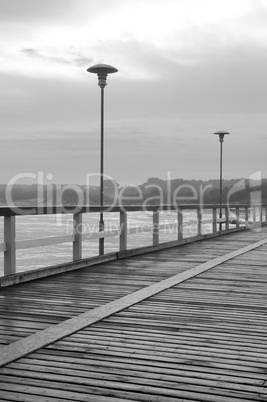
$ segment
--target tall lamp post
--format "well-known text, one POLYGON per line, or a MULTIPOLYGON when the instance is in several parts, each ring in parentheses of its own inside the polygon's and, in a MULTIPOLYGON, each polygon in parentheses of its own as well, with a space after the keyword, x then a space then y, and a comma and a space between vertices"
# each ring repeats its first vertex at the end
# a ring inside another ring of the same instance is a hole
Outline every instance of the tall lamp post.
MULTIPOLYGON (((103 179, 104 171, 104 89, 107 84, 106 81, 108 73, 109 74, 115 73, 119 70, 110 65, 104 64, 97 64, 87 69, 88 72, 98 74, 98 84, 101 89, 101 128, 100 165, 100 207, 103 207, 104 199, 104 177, 103 179)), ((99 255, 104 255, 104 238, 99 238, 99 255)), ((100 211, 99 231, 104 231, 104 226, 103 211, 100 211)))
MULTIPOLYGON (((220 148, 220 214, 219 216, 221 220, 222 218, 222 192, 223 188, 222 167, 222 145, 224 141, 224 137, 225 135, 229 135, 230 133, 226 131, 221 130, 215 132, 214 135, 218 135, 219 136, 220 148)), ((222 222, 220 222, 219 225, 219 229, 221 232, 222 228, 222 222)))

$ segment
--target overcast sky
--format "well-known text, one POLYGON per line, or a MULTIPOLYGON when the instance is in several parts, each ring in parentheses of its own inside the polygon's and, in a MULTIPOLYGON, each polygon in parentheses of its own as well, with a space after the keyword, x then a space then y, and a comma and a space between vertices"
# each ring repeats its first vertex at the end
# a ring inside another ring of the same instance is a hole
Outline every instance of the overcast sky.
POLYGON ((6 183, 16 174, 44 172, 53 174, 55 183, 85 183, 85 174, 99 172, 99 147, 100 93, 96 76, 85 71, 88 67, 101 62, 115 66, 120 72, 109 76, 105 93, 105 172, 122 184, 139 184, 154 176, 166 179, 168 175, 174 178, 217 178, 219 165, 219 142, 212 132, 223 129, 231 133, 224 143, 224 178, 246 177, 259 170, 267 177, 266 157, 267 133, 267 0, 0 0, 0 115, 1 155, 0 183, 6 183))

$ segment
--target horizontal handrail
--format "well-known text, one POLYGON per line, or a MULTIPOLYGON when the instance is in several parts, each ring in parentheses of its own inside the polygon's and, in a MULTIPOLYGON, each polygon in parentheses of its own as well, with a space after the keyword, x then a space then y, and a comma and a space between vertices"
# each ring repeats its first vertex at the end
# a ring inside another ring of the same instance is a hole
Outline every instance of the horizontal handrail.
POLYGON ((231 231, 234 224, 238 230, 267 222, 266 216, 267 210, 267 205, 253 204, 254 205, 242 204, 217 205, 211 204, 202 205, 192 204, 183 204, 181 205, 152 205, 145 208, 141 205, 132 205, 124 206, 120 205, 112 206, 64 206, 42 207, 0 207, 0 216, 4 217, 4 242, 0 244, 0 252, 4 252, 4 275, 9 275, 16 272, 16 250, 55 245, 67 243, 72 243, 73 251, 73 262, 82 259, 82 242, 85 241, 106 238, 119 237, 120 241, 120 251, 127 250, 127 236, 140 233, 152 233, 152 243, 154 247, 160 244, 160 230, 173 228, 177 233, 177 237, 178 243, 184 240, 184 229, 189 228, 193 224, 195 226, 188 236, 198 238, 206 229, 211 230, 212 234, 231 231), (73 214, 73 233, 68 235, 22 240, 16 240, 16 234, 15 225, 16 217, 27 215, 43 215, 46 214, 73 214), (78 228, 82 229, 82 215, 85 213, 98 213, 100 212, 109 213, 120 212, 120 222, 119 227, 115 229, 95 232, 85 232, 77 230, 78 228), (127 216, 129 212, 143 212, 151 212, 152 222, 134 227, 128 227, 127 216), (172 221, 168 219, 165 223, 160 224, 159 220, 160 212, 169 211, 176 212, 176 218, 172 221), (196 219, 185 220, 185 210, 196 210, 196 219), (205 219, 204 212, 211 214, 211 219, 205 219), (206 228, 204 224, 211 224, 211 228, 206 228), (258 221, 256 215, 256 208, 258 212, 258 221), (225 211, 222 215, 220 211, 225 211), (219 210, 220 212, 220 218, 218 215, 219 210), (242 213, 242 221, 240 218, 242 213))
POLYGON ((91 232, 86 232, 82 233, 82 237, 88 239, 88 238, 91 240, 102 238, 106 238, 115 237, 119 235, 120 234, 120 230, 118 229, 109 231, 91 232))
POLYGON ((106 213, 113 212, 119 212, 123 211, 128 212, 146 211, 150 212, 157 211, 173 211, 189 209, 190 210, 194 209, 196 210, 220 208, 224 209, 249 208, 267 206, 267 205, 257 204, 222 204, 221 206, 217 204, 207 204, 201 205, 197 204, 161 205, 146 205, 145 206, 141 205, 106 205, 102 207, 89 205, 85 206, 74 205, 60 206, 38 206, 36 207, 20 206, 9 207, 5 206, 0 206, 0 216, 32 215, 52 215, 59 214, 98 213, 102 212, 106 213))
MULTIPOLYGON (((75 235, 63 235, 65 236, 51 237, 33 239, 21 240, 15 242, 17 251, 19 249, 26 249, 36 247, 40 247, 59 244, 63 244, 75 241, 75 235)), ((115 229, 115 230, 95 232, 85 232, 81 234, 84 239, 96 240, 94 239, 116 237, 120 235, 121 231, 120 229, 115 229)), ((151 232, 153 229, 153 225, 147 225, 147 227, 129 228, 127 231, 128 234, 136 234, 142 232, 151 232)), ((158 229, 164 229, 169 228, 169 224, 161 224, 158 229)), ((5 242, 0 245, 0 252, 5 251, 6 247, 5 242)))
POLYGON ((145 232, 149 233, 153 230, 153 226, 151 225, 147 225, 144 227, 140 226, 131 228, 130 227, 127 231, 128 234, 132 234, 145 233, 145 232))
MULTIPOLYGON (((64 235, 64 236, 40 238, 34 239, 20 240, 15 242, 17 251, 19 249, 27 249, 37 247, 41 247, 45 246, 63 244, 75 241, 75 235, 64 235)), ((110 231, 90 232, 85 232, 81 234, 84 239, 96 240, 94 239, 116 237, 120 235, 121 231, 118 229, 110 231)), ((142 232, 148 232, 148 233, 153 231, 153 225, 146 225, 146 227, 133 227, 128 229, 127 232, 129 234, 137 234, 142 232)), ((168 229, 170 225, 168 224, 160 224, 158 227, 159 230, 168 229)), ((6 244, 1 242, 0 247, 0 252, 6 251, 6 244)), ((204 224, 213 223, 213 220, 204 220, 200 223, 204 224)), ((217 220, 218 224, 220 222, 225 223, 225 218, 217 219, 217 220)), ((186 223, 189 224, 195 224, 197 220, 191 220, 186 223)))
POLYGON ((16 245, 16 249, 26 249, 36 247, 52 245, 58 244, 62 244, 72 242, 74 241, 75 237, 74 235, 65 235, 63 236, 42 238, 25 240, 16 241, 15 243, 16 245))

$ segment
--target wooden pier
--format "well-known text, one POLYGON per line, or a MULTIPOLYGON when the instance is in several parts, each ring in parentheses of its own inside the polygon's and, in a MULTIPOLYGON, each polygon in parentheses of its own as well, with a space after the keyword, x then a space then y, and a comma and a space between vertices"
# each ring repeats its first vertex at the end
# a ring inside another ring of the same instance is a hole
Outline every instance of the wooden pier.
POLYGON ((193 401, 225 402, 243 402, 267 401, 267 231, 267 227, 263 227, 231 233, 167 249, 107 262, 97 265, 4 288, 0 291, 0 401, 48 402, 79 401, 101 402, 146 401, 157 402, 193 401))

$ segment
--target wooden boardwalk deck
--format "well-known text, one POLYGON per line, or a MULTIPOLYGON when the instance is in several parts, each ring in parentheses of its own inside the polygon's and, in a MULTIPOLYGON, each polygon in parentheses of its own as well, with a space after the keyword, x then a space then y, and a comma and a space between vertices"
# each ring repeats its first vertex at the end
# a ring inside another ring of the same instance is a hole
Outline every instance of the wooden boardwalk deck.
POLYGON ((233 257, 220 260, 214 265, 197 274, 195 267, 261 240, 267 240, 267 227, 257 231, 243 231, 167 250, 112 262, 3 289, 0 293, 0 339, 3 353, 21 342, 26 342, 30 335, 43 333, 48 327, 52 330, 71 317, 74 321, 88 312, 93 314, 101 305, 103 309, 112 302, 142 289, 145 291, 169 278, 193 270, 194 274, 190 279, 176 283, 157 293, 143 298, 118 311, 82 329, 71 328, 69 335, 16 360, 0 367, 0 401, 92 401, 96 402, 135 401, 171 402, 178 401, 235 401, 267 401, 267 244, 233 257))

